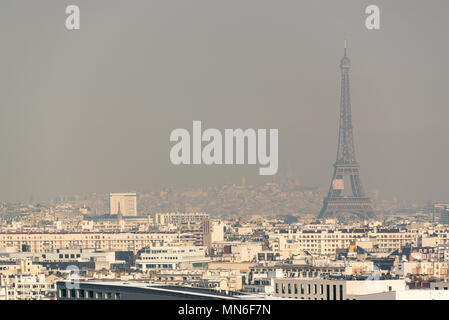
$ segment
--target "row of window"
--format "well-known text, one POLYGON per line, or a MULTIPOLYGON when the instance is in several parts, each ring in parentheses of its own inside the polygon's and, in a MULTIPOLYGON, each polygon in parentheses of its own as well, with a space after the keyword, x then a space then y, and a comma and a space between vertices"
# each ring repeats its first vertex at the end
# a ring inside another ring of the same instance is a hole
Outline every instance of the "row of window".
POLYGON ((87 299, 91 299, 108 300, 113 299, 117 300, 121 299, 121 293, 117 292, 114 293, 110 292, 96 292, 92 290, 76 289, 60 289, 59 292, 59 297, 62 298, 66 298, 87 299))
MULTIPOLYGON (((296 283, 293 284, 293 289, 291 283, 287 283, 287 287, 283 282, 279 287, 279 283, 275 283, 275 290, 276 294, 280 293, 285 295, 286 293, 289 295, 295 294, 296 295, 300 294, 303 295, 305 294, 310 295, 321 295, 321 296, 325 294, 324 290, 325 286, 324 284, 307 284, 307 286, 304 284, 300 284, 300 286, 296 283)), ((331 285, 326 285, 326 299, 330 301, 331 295, 331 285)), ((332 285, 333 300, 337 300, 337 285, 332 285)), ((343 285, 338 285, 339 289, 339 299, 343 301, 343 285)))
MULTIPOLYGON (((61 259, 66 258, 66 259, 71 258, 71 259, 76 258, 80 258, 80 254, 59 254, 59 258, 61 259)), ((44 254, 41 256, 44 258, 46 258, 46 255, 44 254)))
POLYGON ((163 259, 168 260, 178 260, 178 257, 160 257, 162 256, 154 257, 142 256, 141 260, 165 260, 163 259))
MULTIPOLYGON (((171 264, 145 264, 145 268, 148 269, 173 269, 173 265, 171 264)), ((137 267, 142 270, 143 266, 142 264, 138 264, 137 267)))

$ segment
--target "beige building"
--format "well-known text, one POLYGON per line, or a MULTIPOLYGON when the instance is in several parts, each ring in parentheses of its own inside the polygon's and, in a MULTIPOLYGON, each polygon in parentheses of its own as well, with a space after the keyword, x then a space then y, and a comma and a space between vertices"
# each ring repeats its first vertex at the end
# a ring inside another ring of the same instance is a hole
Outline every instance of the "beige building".
POLYGON ((110 215, 117 215, 121 214, 123 216, 137 216, 137 198, 136 193, 110 193, 110 215))
POLYGON ((449 279, 449 262, 447 261, 442 262, 420 261, 408 261, 404 262, 399 262, 396 269, 396 273, 403 276, 412 275, 420 276, 433 277, 444 279, 449 279))
POLYGON ((178 233, 34 233, 30 234, 20 233, 10 233, 6 234, 0 234, 0 249, 5 248, 14 248, 15 251, 20 252, 24 251, 41 253, 53 251, 57 249, 84 249, 91 248, 108 251, 136 251, 146 247, 162 246, 169 243, 175 242, 178 238, 178 233))
POLYGON ((55 299, 56 289, 55 283, 56 281, 56 276, 46 276, 43 274, 38 275, 18 275, 6 277, 2 277, 0 280, 0 287, 4 288, 3 296, 2 298, 6 300, 42 300, 55 299))
POLYGON ((209 219, 209 214, 202 212, 189 212, 185 213, 179 212, 173 212, 169 213, 156 213, 155 218, 155 224, 164 226, 169 224, 176 225, 194 223, 201 223, 205 220, 209 219))
POLYGON ((364 229, 339 229, 333 230, 329 229, 319 230, 289 230, 285 232, 271 233, 269 237, 270 246, 276 251, 291 250, 296 250, 296 252, 303 250, 315 255, 331 255, 336 253, 337 249, 347 248, 354 243, 359 243, 368 249, 376 246, 380 250, 389 251, 399 249, 406 244, 417 243, 418 235, 414 230, 400 229, 378 229, 376 228, 372 230, 364 229))
POLYGON ((34 265, 30 259, 21 259, 14 261, 0 261, 0 275, 19 275, 23 274, 30 275, 36 275, 41 274, 44 268, 41 265, 35 264, 34 265))
POLYGON ((168 247, 153 247, 148 249, 141 253, 139 258, 136 261, 136 267, 144 272, 158 270, 174 270, 202 268, 206 268, 210 260, 205 254, 205 247, 195 246, 172 246, 168 247))
POLYGON ((204 246, 205 246, 210 250, 214 242, 220 242, 224 241, 224 223, 221 221, 212 221, 208 219, 207 219, 203 221, 203 236, 204 246))
POLYGON ((273 283, 274 289, 273 296, 280 297, 307 300, 349 300, 356 299, 358 296, 382 292, 397 291, 405 290, 406 284, 404 280, 339 280, 317 279, 285 278, 274 278, 273 283))

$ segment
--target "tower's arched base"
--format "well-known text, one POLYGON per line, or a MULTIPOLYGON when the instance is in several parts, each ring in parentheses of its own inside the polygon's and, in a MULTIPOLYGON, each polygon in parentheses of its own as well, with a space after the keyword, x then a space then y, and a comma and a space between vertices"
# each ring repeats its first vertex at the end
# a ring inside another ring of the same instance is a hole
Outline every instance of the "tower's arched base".
POLYGON ((351 216, 355 219, 361 220, 372 219, 376 217, 372 206, 372 202, 370 198, 366 197, 326 197, 323 202, 323 207, 320 213, 319 218, 338 218, 346 220, 350 220, 351 216))

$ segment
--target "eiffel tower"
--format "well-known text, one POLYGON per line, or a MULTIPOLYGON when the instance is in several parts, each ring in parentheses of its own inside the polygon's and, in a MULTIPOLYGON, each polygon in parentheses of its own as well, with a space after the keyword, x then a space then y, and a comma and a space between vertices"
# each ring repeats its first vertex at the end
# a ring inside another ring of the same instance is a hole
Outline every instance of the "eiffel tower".
POLYGON ((334 167, 332 181, 329 189, 328 196, 324 198, 319 218, 336 217, 346 220, 355 218, 364 219, 374 218, 375 216, 372 206, 372 200, 365 195, 360 176, 360 165, 356 160, 353 136, 350 95, 349 74, 351 66, 350 60, 347 56, 347 46, 345 39, 344 48, 344 56, 341 61, 340 65, 341 73, 341 91, 339 132, 337 158, 334 167), (350 182, 351 187, 349 196, 344 195, 345 185, 345 176, 350 182))

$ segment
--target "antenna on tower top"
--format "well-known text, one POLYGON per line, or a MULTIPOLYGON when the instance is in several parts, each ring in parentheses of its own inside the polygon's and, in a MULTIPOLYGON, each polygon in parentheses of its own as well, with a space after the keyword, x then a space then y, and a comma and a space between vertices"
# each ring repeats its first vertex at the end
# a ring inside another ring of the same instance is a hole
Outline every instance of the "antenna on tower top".
POLYGON ((344 56, 346 56, 347 48, 347 41, 345 38, 344 43, 344 56))

